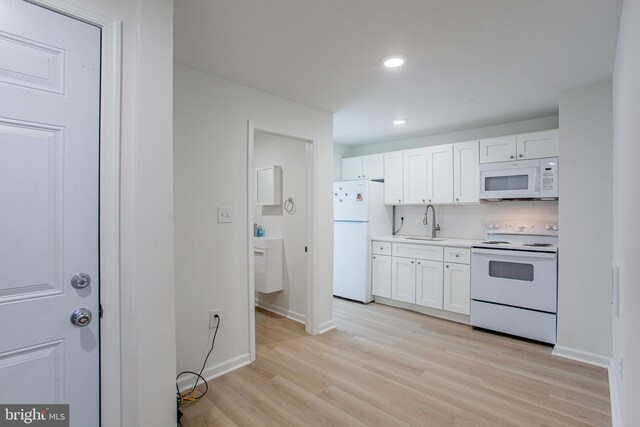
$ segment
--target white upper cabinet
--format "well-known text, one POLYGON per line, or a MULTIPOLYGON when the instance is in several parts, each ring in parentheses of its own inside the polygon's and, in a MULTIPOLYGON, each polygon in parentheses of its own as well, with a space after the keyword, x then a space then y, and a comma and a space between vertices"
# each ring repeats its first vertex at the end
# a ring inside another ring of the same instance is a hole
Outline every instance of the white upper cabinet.
POLYGON ((559 156, 559 146, 558 129, 554 130, 535 132, 517 135, 517 155, 518 159, 529 159, 549 157, 555 157, 559 156))
POLYGON ((462 142, 453 144, 453 163, 454 203, 479 203, 479 189, 480 185, 479 174, 479 141, 462 142))
POLYGON ((507 161, 516 159, 516 135, 511 135, 509 136, 499 137, 480 140, 480 163, 485 163, 507 161))
POLYGON ((376 154, 374 155, 368 155, 362 157, 363 172, 362 177, 366 179, 384 179, 384 163, 382 154, 376 154))
POLYGON ((348 158, 342 158, 342 180, 354 180, 361 179, 362 171, 362 157, 352 157, 348 158))
POLYGON ((396 204, 402 204, 404 199, 403 165, 403 151, 384 153, 384 196, 385 204, 393 205, 396 204))
POLYGON ((453 185, 453 144, 427 147, 427 170, 429 171, 427 182, 427 203, 452 203, 454 190, 453 185))
POLYGON ((282 204, 282 168, 276 164, 272 166, 259 168, 256 169, 256 205, 265 206, 274 206, 282 204))
POLYGON ((342 180, 375 179, 384 179, 383 154, 373 154, 375 155, 370 155, 346 158, 342 159, 342 180))
POLYGON ((427 149, 422 148, 418 149, 406 150, 403 152, 404 172, 404 204, 422 204, 426 203, 427 197, 427 183, 428 179, 427 174, 428 169, 427 164, 427 149))

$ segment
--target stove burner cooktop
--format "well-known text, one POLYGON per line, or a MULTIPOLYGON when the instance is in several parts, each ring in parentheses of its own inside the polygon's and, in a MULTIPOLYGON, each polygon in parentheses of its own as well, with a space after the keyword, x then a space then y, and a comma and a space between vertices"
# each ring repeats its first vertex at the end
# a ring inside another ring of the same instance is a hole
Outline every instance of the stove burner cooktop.
POLYGON ((546 243, 526 243, 521 246, 539 247, 550 247, 554 245, 547 243, 546 243))
POLYGON ((494 245, 501 244, 510 244, 510 242, 502 241, 483 241, 482 244, 496 244, 494 245))

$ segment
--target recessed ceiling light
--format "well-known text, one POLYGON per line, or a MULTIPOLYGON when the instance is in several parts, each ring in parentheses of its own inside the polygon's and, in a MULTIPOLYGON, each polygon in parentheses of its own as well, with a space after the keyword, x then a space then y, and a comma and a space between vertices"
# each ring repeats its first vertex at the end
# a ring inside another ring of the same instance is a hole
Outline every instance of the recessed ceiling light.
POLYGON ((383 62, 383 65, 388 68, 394 68, 402 66, 405 62, 405 59, 400 56, 392 56, 385 58, 383 62))
POLYGON ((407 123, 407 119, 398 119, 391 122, 395 125, 403 125, 407 123))

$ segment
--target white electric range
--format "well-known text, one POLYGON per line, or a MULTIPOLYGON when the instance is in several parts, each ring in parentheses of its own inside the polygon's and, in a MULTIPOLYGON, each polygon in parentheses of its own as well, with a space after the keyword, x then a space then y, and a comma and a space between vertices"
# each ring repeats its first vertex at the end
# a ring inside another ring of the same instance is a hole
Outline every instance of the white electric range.
POLYGON ((534 221, 520 222, 489 222, 487 226, 486 241, 472 245, 471 253, 471 325, 552 344, 556 343, 558 268, 558 225, 554 223, 534 221))

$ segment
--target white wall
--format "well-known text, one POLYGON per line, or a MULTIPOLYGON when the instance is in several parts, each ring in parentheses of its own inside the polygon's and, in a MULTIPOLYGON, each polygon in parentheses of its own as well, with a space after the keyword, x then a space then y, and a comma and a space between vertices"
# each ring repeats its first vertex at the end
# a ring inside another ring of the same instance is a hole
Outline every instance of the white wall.
POLYGON ((310 254, 317 261, 315 299, 317 306, 315 324, 329 325, 332 320, 332 200, 331 196, 333 172, 332 133, 332 115, 177 65, 174 70, 174 151, 176 286, 177 339, 178 343, 177 365, 178 371, 200 367, 210 334, 208 327, 209 309, 222 308, 221 328, 206 374, 214 374, 247 358, 249 350, 248 275, 248 237, 253 230, 247 231, 247 121, 251 120, 315 136, 318 142, 316 175, 318 200, 316 234, 318 238, 316 254, 310 254), (216 210, 218 206, 232 207, 233 224, 216 224, 216 210))
MULTIPOLYGON (((436 206, 436 217, 442 231, 438 232, 438 237, 484 239, 486 231, 485 226, 486 222, 504 221, 508 220, 514 222, 530 220, 556 222, 558 218, 558 201, 522 201, 512 202, 508 201, 463 205, 448 205, 436 206)), ((423 225, 425 206, 396 206, 395 211, 395 225, 397 230, 401 222, 401 217, 404 217, 404 224, 398 235, 421 235, 430 236, 431 224, 427 226, 423 225)))
POLYGON ((614 318, 614 352, 615 396, 620 396, 617 402, 621 407, 622 426, 640 426, 640 341, 640 310, 638 306, 640 299, 640 255, 638 247, 640 236, 640 199, 638 191, 640 184, 640 168, 638 164, 640 157, 640 46, 638 42, 640 38, 640 0, 625 0, 623 5, 613 82, 614 138, 614 158, 613 162, 614 178, 614 259, 620 269, 620 307, 619 318, 614 318))
POLYGON ((443 134, 400 140, 396 140, 377 144, 352 146, 348 156, 356 156, 416 148, 471 140, 544 130, 555 129, 558 127, 558 116, 550 116, 541 118, 508 123, 494 126, 464 130, 443 134))
POLYGON ((349 146, 338 144, 333 144, 333 163, 334 167, 333 172, 333 177, 334 181, 340 181, 342 178, 342 174, 341 159, 346 157, 350 157, 351 149, 349 146))
MULTIPOLYGON (((123 22, 121 168, 121 274, 122 426, 164 426, 175 425, 175 318, 173 222, 173 146, 172 142, 173 18, 173 0, 80 0, 80 2, 119 17, 123 22)), ((104 307, 105 316, 109 316, 109 307, 104 307)))
POLYGON ((284 290, 268 294, 256 292, 256 297, 261 306, 300 321, 306 320, 307 304, 308 257, 303 248, 308 245, 307 171, 307 149, 304 141, 256 132, 254 142, 254 164, 256 168, 270 166, 274 164, 281 166, 283 171, 282 193, 283 201, 292 197, 297 208, 293 214, 287 213, 282 206, 255 206, 255 221, 264 228, 266 236, 279 237, 284 238, 284 290))
POLYGON ((611 305, 612 215, 612 129, 611 81, 561 91, 560 96, 560 185, 559 216, 560 228, 558 343, 558 350, 584 352, 584 357, 601 356, 603 364, 611 354, 611 305))

